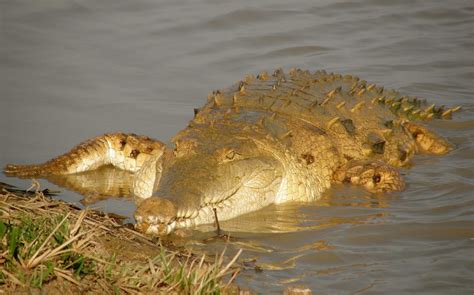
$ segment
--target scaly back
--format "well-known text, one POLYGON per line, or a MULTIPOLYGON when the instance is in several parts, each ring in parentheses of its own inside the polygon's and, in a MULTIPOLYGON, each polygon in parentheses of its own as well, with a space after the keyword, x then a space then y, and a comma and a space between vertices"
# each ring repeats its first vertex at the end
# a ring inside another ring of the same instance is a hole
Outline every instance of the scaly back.
POLYGON ((201 109, 195 121, 197 122, 235 116, 240 120, 248 120, 250 114, 260 117, 257 121, 273 132, 276 137, 292 136, 294 147, 299 148, 293 141, 303 141, 310 133, 322 135, 334 145, 346 159, 362 159, 368 157, 382 160, 395 166, 405 166, 416 151, 434 154, 445 154, 451 146, 444 140, 422 126, 410 122, 416 120, 430 120, 434 118, 448 118, 460 108, 447 109, 443 107, 427 106, 426 101, 413 97, 404 96, 393 90, 387 90, 350 75, 329 74, 324 71, 311 72, 294 69, 286 74, 281 70, 276 70, 271 76, 264 71, 255 77, 251 75, 229 88, 221 91, 215 91, 209 95, 207 104, 201 109))

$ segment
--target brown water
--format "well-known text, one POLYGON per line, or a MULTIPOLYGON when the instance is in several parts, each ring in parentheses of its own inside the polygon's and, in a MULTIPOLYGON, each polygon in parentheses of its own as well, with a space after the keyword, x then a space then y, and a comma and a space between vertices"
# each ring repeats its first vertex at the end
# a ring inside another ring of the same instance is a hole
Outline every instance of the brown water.
MULTIPOLYGON (((228 86, 248 73, 297 66, 359 75, 365 79, 446 105, 463 105, 463 111, 453 121, 435 122, 431 126, 457 146, 446 158, 418 157, 413 168, 403 171, 409 186, 405 192, 386 196, 370 196, 362 192, 340 188, 328 193, 324 200, 313 204, 276 206, 223 225, 235 238, 229 253, 243 246, 245 259, 254 258, 263 271, 244 270, 238 282, 262 293, 279 293, 287 284, 305 284, 318 294, 381 293, 473 294, 474 290, 474 82, 474 3, 470 1, 328 1, 214 1, 90 0, 86 1, 25 0, 1 2, 0 69, 0 164, 41 162, 66 151, 80 141, 107 132, 117 131, 134 132, 165 140, 184 127, 193 114, 193 108, 201 105, 210 90, 228 86)), ((131 216, 135 206, 127 199, 109 199, 95 204, 107 210, 131 216)), ((198 243, 199 239, 211 235, 197 232, 192 242, 195 247, 212 251, 222 248, 223 242, 198 243)), ((75 203, 83 197, 66 190, 61 196, 75 203)), ((2 174, 0 180, 26 187, 30 181, 5 178, 2 174)))

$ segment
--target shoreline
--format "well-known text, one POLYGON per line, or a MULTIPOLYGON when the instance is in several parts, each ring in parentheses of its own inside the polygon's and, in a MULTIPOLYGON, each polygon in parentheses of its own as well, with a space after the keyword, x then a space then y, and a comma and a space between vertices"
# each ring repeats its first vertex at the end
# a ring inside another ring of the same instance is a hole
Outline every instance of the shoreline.
POLYGON ((226 257, 224 252, 214 257, 193 254, 168 242, 145 236, 126 225, 121 224, 121 216, 87 209, 83 210, 63 201, 52 199, 49 190, 40 191, 38 187, 34 192, 21 190, 7 184, 0 183, 0 289, 0 293, 85 293, 124 293, 128 294, 147 293, 217 293, 232 294, 239 293, 239 287, 233 283, 241 269, 235 265, 241 251, 233 257, 226 257))

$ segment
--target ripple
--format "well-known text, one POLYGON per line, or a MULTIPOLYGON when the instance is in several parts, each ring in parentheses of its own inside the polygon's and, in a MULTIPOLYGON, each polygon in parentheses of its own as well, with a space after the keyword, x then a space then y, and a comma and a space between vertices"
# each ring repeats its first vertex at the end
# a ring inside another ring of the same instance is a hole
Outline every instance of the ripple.
MULTIPOLYGON (((307 285, 316 293, 331 294, 350 293, 358 290, 374 293, 472 293, 474 273, 472 262, 474 215, 474 109, 473 96, 474 6, 468 1, 363 0, 359 1, 241 1, 227 2, 211 0, 185 1, 120 0, 86 1, 24 1, 5 1, 1 38, 5 46, 0 49, 0 65, 3 96, 0 100, 0 109, 8 109, 0 118, 2 144, 0 156, 1 167, 5 162, 45 160, 68 149, 82 139, 113 131, 138 132, 165 140, 185 126, 192 115, 192 108, 204 103, 207 91, 224 87, 250 73, 282 67, 303 66, 312 70, 323 68, 356 75, 389 88, 396 88, 409 95, 424 97, 438 104, 463 105, 452 121, 433 121, 425 124, 454 143, 457 148, 445 157, 417 156, 413 168, 401 170, 408 183, 408 190, 397 194, 371 195, 355 188, 338 187, 319 202, 270 207, 254 214, 221 224, 235 239, 228 243, 216 241, 203 243, 213 232, 197 232, 191 247, 200 247, 212 254, 226 246, 233 252, 244 247, 244 257, 269 267, 263 272, 257 274, 254 269, 244 270, 239 282, 261 293, 281 293, 285 286, 297 283, 307 285)), ((126 205, 112 200, 101 205, 126 210, 126 205)), ((79 196, 66 190, 63 198, 75 201, 79 196)), ((30 183, 16 180, 15 184, 25 187, 30 183)), ((198 229, 213 231, 213 226, 198 229)), ((1 176, 0 181, 12 181, 1 176)))
POLYGON ((260 55, 260 57, 265 58, 276 58, 301 55, 312 56, 316 55, 321 54, 330 50, 331 50, 331 48, 320 46, 295 46, 293 47, 289 47, 281 49, 274 50, 270 52, 260 55))

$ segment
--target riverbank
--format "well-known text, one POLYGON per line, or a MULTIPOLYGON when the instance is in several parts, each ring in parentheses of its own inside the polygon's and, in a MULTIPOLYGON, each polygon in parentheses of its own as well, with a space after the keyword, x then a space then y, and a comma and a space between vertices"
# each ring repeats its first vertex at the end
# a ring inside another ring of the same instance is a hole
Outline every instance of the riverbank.
POLYGON ((130 227, 121 223, 122 217, 89 210, 83 210, 65 202, 52 199, 48 190, 23 191, 0 182, 0 293, 45 293, 49 294, 66 293, 134 294, 141 293, 188 293, 196 294, 223 293, 230 294, 239 292, 238 287, 232 283, 239 271, 235 264, 240 252, 233 257, 226 257, 223 253, 215 257, 199 256, 176 247, 171 243, 147 237, 137 232, 130 227))

